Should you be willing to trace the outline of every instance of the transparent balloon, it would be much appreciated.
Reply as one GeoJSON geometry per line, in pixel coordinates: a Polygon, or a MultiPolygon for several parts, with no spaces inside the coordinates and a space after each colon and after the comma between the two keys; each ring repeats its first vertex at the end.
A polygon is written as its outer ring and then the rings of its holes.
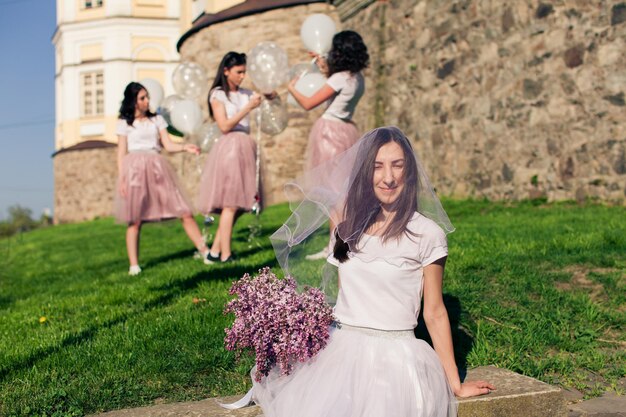
{"type": "Polygon", "coordinates": [[[174,107],[175,103],[183,99],[181,96],[174,94],[173,95],[167,96],[160,104],[158,111],[164,118],[168,125],[173,125],[171,118],[171,114],[174,107]]]}
{"type": "Polygon", "coordinates": [[[202,153],[209,153],[212,148],[222,135],[221,131],[217,125],[217,123],[211,122],[204,122],[191,136],[191,142],[197,145],[200,149],[202,153]]]}
{"type": "Polygon", "coordinates": [[[272,42],[262,42],[258,44],[249,52],[247,62],[247,72],[255,86],[264,94],[268,94],[274,91],[280,85],[288,80],[288,60],[286,52],[276,44],[272,42]]]}
{"type": "Polygon", "coordinates": [[[189,99],[183,99],[176,102],[173,106],[171,114],[172,124],[179,131],[187,135],[194,133],[202,124],[202,112],[200,107],[197,102],[189,99]]]}
{"type": "Polygon", "coordinates": [[[160,83],[156,80],[151,78],[146,78],[138,82],[145,87],[149,95],[149,104],[151,112],[156,112],[160,105],[162,101],[164,96],[164,92],[162,87],[160,83]]]}
{"type": "Polygon", "coordinates": [[[198,64],[191,62],[183,62],[176,67],[172,76],[172,82],[176,93],[184,98],[192,99],[196,99],[204,95],[208,92],[208,78],[204,69],[198,64]]]}
{"type": "Polygon", "coordinates": [[[272,100],[263,100],[259,107],[260,127],[262,132],[271,135],[275,135],[283,131],[287,127],[288,121],[288,113],[286,107],[279,97],[272,100]]]}
{"type": "Polygon", "coordinates": [[[301,38],[307,50],[320,54],[325,54],[330,51],[332,44],[332,39],[336,32],[336,26],[333,20],[328,16],[324,14],[313,14],[306,18],[301,27],[301,38]]]}
{"type": "Polygon", "coordinates": [[[311,73],[320,73],[319,69],[316,64],[310,63],[299,63],[292,66],[289,70],[289,80],[293,80],[295,78],[300,78],[305,75],[311,73]]]}
{"type": "MultiPolygon", "coordinates": [[[[304,75],[297,81],[295,85],[295,89],[306,97],[310,97],[323,87],[327,80],[322,74],[318,72],[319,73],[309,73],[304,75]]],[[[288,103],[295,106],[299,106],[294,97],[290,93],[287,99],[288,103]]]]}

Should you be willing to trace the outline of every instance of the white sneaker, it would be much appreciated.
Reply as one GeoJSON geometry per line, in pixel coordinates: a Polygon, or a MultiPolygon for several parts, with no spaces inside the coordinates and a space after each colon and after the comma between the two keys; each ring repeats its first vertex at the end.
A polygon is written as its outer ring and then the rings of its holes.
{"type": "Polygon", "coordinates": [[[326,259],[329,255],[331,251],[329,247],[327,246],[320,251],[316,253],[305,256],[305,259],[311,261],[315,260],[326,259]]]}
{"type": "Polygon", "coordinates": [[[131,276],[135,276],[141,273],[141,268],[137,265],[133,265],[129,267],[129,272],[127,273],[131,276]]]}

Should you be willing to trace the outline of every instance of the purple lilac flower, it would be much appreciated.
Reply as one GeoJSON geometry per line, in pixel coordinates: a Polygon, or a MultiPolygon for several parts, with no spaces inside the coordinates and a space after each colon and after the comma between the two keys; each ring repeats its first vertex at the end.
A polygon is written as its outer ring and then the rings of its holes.
{"type": "Polygon", "coordinates": [[[256,368],[255,380],[260,381],[262,377],[267,375],[274,366],[278,366],[282,375],[290,374],[294,362],[305,362],[325,347],[329,336],[329,327],[333,320],[331,307],[326,303],[323,292],[316,288],[309,288],[298,294],[296,281],[290,276],[279,280],[267,266],[254,277],[246,274],[232,285],[229,294],[237,297],[227,303],[224,313],[234,313],[235,319],[231,327],[226,329],[225,343],[226,349],[236,351],[238,356],[242,352],[252,350],[256,356],[256,368]]]}

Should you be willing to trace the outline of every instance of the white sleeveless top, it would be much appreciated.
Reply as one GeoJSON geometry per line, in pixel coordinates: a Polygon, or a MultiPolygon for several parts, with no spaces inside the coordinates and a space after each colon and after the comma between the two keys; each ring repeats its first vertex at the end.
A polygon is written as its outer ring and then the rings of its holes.
{"type": "Polygon", "coordinates": [[[350,252],[348,261],[339,263],[331,253],[327,261],[339,267],[340,286],[334,314],[338,321],[350,325],[385,330],[403,330],[412,329],[417,326],[417,320],[420,310],[423,288],[423,268],[448,254],[446,233],[433,221],[416,212],[406,227],[418,236],[404,234],[400,240],[392,239],[383,244],[382,238],[365,234],[359,245],[362,249],[357,254],[350,252]]]}

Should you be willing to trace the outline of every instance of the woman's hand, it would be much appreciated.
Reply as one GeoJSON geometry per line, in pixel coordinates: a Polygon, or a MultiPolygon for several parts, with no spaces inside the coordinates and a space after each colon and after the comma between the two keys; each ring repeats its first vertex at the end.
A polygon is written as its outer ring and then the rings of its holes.
{"type": "Polygon", "coordinates": [[[262,100],[262,96],[259,94],[255,92],[250,98],[250,99],[247,105],[250,111],[258,107],[260,104],[262,100]]]}
{"type": "Polygon", "coordinates": [[[200,148],[196,145],[187,143],[183,145],[183,151],[193,154],[198,155],[200,154],[200,148]]]}
{"type": "Polygon", "coordinates": [[[294,90],[295,90],[295,86],[298,81],[300,78],[300,76],[296,76],[292,80],[291,79],[287,85],[287,88],[290,93],[294,90]]]}
{"type": "Polygon", "coordinates": [[[328,75],[328,66],[326,58],[325,58],[314,52],[310,51],[308,51],[308,53],[309,57],[313,58],[315,63],[319,69],[324,75],[328,75]]]}
{"type": "Polygon", "coordinates": [[[125,178],[121,178],[119,186],[119,190],[118,190],[120,195],[125,198],[127,197],[127,193],[126,180],[125,178]]]}
{"type": "Polygon", "coordinates": [[[496,389],[495,386],[488,382],[484,381],[467,381],[469,382],[462,383],[459,389],[455,391],[455,395],[461,398],[464,398],[488,394],[492,391],[496,389]]]}

